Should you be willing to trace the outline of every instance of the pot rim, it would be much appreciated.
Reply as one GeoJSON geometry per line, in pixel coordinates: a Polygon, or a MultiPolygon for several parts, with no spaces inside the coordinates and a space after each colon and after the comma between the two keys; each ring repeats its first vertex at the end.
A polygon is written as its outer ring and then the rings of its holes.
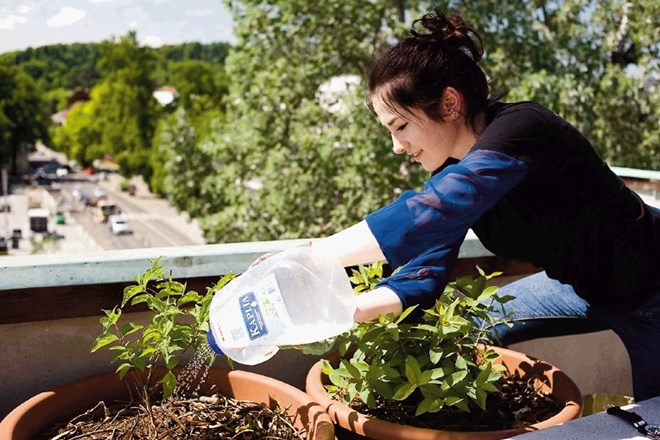
{"type": "MultiPolygon", "coordinates": [[[[23,440],[33,439],[49,426],[58,421],[62,421],[92,406],[100,400],[111,400],[128,397],[127,385],[112,370],[71,381],[35,395],[14,408],[0,423],[0,439],[23,440]]],[[[307,427],[307,440],[328,440],[335,439],[334,426],[328,414],[308,394],[292,385],[265,375],[242,370],[231,370],[220,367],[211,367],[205,382],[208,386],[202,389],[215,385],[223,395],[241,400],[251,400],[273,407],[276,403],[295,418],[294,424],[300,427],[307,427]]],[[[156,375],[162,375],[164,368],[158,366],[156,375]]],[[[180,370],[185,367],[176,367],[175,372],[180,370]]]]}
{"type": "MultiPolygon", "coordinates": [[[[509,368],[525,374],[518,366],[522,364],[534,367],[534,372],[542,372],[545,379],[543,387],[550,392],[550,397],[564,407],[559,413],[545,420],[525,427],[491,431],[454,431],[436,430],[402,425],[372,417],[354,410],[340,402],[327,396],[323,380],[325,376],[321,370],[321,361],[316,362],[309,370],[306,380],[306,391],[315,401],[320,403],[333,420],[341,426],[362,435],[380,435],[372,438],[386,438],[411,440],[437,438],[446,438],[449,433],[454,438],[505,438],[550,427],[580,417],[582,409],[581,392],[575,383],[563,372],[556,367],[546,362],[517,351],[500,347],[488,346],[502,356],[499,361],[509,368]],[[515,363],[512,369],[511,363],[515,363]]],[[[333,352],[326,360],[338,359],[338,352],[333,352]]]]}

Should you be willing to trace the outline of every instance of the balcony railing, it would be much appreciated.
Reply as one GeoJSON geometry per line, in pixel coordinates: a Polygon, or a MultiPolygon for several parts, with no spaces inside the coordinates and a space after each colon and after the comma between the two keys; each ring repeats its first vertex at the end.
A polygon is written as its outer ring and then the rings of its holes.
{"type": "MultiPolygon", "coordinates": [[[[90,353],[91,344],[100,330],[98,320],[102,311],[120,303],[124,286],[128,285],[150,265],[149,261],[160,257],[164,267],[171,270],[174,278],[186,282],[190,289],[202,292],[226,273],[241,273],[255,259],[264,253],[297,245],[305,240],[294,240],[106,251],[97,251],[81,253],[1,257],[2,280],[0,287],[0,352],[3,356],[0,377],[0,418],[27,397],[50,387],[87,375],[112,369],[110,353],[90,353]]],[[[625,350],[610,331],[590,335],[574,336],[527,342],[513,347],[554,363],[574,378],[584,393],[605,392],[630,395],[629,366],[625,350]]],[[[473,235],[469,234],[461,249],[452,277],[474,272],[477,264],[487,272],[501,271],[507,276],[500,279],[502,283],[538,270],[528,263],[492,256],[473,235]]],[[[286,350],[263,365],[247,369],[268,374],[303,388],[305,370],[317,359],[286,350]]],[[[618,173],[649,202],[659,205],[660,172],[623,169],[617,169],[618,173]]],[[[136,308],[134,320],[145,320],[149,318],[145,312],[136,308]]]]}

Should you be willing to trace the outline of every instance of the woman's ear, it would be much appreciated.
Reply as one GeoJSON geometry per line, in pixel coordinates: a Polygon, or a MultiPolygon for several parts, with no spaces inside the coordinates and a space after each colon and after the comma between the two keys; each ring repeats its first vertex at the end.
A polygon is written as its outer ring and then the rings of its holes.
{"type": "Polygon", "coordinates": [[[446,118],[451,119],[455,119],[458,115],[462,114],[463,106],[463,101],[462,96],[455,88],[451,87],[446,87],[443,93],[441,100],[441,114],[446,118]]]}

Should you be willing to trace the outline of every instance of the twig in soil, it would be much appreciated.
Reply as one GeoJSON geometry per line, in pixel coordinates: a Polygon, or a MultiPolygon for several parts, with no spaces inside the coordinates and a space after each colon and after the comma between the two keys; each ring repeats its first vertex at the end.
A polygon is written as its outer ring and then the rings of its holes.
{"type": "MultiPolygon", "coordinates": [[[[106,429],[101,429],[84,433],[75,436],[68,439],[66,440],[75,440],[80,439],[97,434],[103,433],[106,432],[112,432],[113,434],[116,430],[116,428],[108,428],[106,429]]],[[[114,435],[112,435],[110,438],[114,437],[114,435]]]]}
{"type": "Polygon", "coordinates": [[[76,432],[76,430],[74,427],[73,429],[69,429],[59,434],[51,439],[52,440],[58,440],[63,439],[67,436],[76,432]]]}
{"type": "Polygon", "coordinates": [[[75,417],[68,423],[73,424],[74,424],[79,420],[88,416],[95,412],[99,407],[102,407],[104,416],[108,417],[108,410],[106,406],[105,405],[104,401],[99,401],[94,407],[86,411],[86,412],[75,417]]]}

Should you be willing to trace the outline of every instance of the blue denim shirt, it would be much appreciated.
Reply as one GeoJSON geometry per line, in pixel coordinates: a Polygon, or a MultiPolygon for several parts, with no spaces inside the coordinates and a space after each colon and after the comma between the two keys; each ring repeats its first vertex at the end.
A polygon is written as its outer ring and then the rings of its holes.
{"type": "Polygon", "coordinates": [[[431,307],[447,283],[450,271],[457,258],[459,249],[469,228],[505,194],[523,179],[529,167],[524,161],[494,150],[478,149],[470,152],[458,163],[445,165],[435,174],[426,181],[422,190],[418,192],[410,190],[405,192],[394,202],[368,215],[365,219],[388,262],[394,268],[403,266],[400,270],[378,285],[388,287],[400,297],[404,309],[417,303],[423,308],[431,307]]]}

